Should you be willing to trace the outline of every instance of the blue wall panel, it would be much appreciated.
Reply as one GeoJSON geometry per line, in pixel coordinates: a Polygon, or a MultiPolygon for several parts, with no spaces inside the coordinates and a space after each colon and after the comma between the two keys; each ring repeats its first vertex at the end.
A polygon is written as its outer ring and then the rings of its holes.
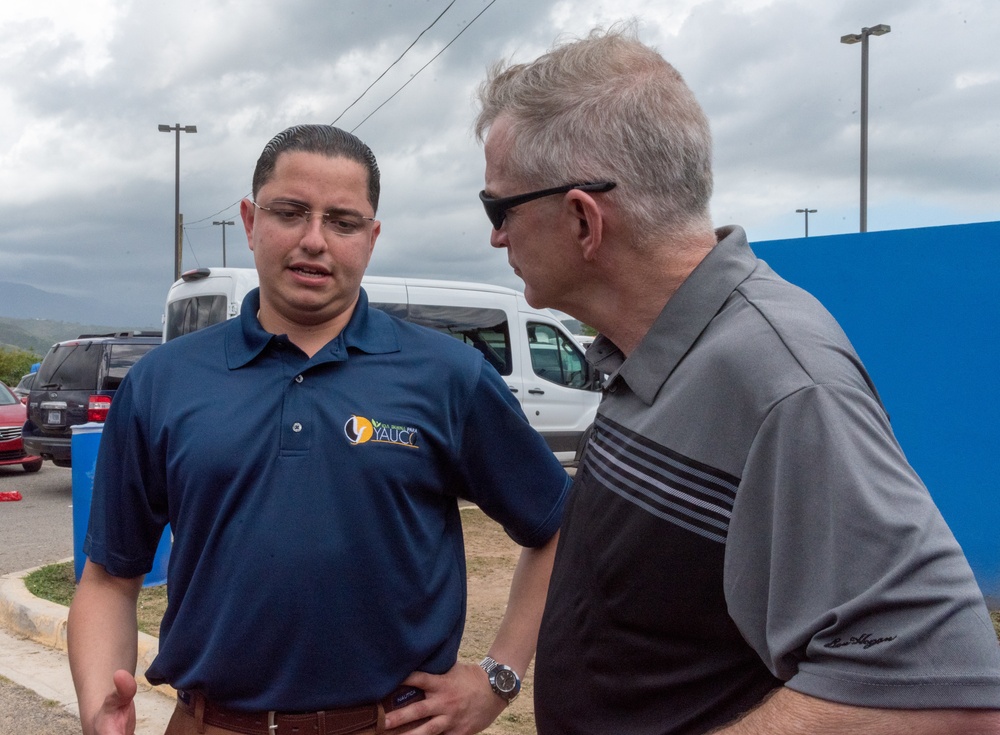
{"type": "Polygon", "coordinates": [[[985,594],[995,603],[1000,603],[1000,408],[1000,309],[996,292],[1000,268],[1000,222],[758,242],[752,248],[782,276],[814,294],[840,322],[872,376],[887,409],[897,437],[913,467],[918,471],[962,546],[985,594]]]}

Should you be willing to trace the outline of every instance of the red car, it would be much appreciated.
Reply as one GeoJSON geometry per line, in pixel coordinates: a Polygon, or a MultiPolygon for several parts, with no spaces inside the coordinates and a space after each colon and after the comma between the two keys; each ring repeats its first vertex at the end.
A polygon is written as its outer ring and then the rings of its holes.
{"type": "Polygon", "coordinates": [[[41,469],[43,459],[39,456],[33,456],[25,453],[22,440],[22,430],[26,417],[26,407],[4,383],[0,383],[0,466],[21,464],[26,472],[36,472],[41,469]]]}

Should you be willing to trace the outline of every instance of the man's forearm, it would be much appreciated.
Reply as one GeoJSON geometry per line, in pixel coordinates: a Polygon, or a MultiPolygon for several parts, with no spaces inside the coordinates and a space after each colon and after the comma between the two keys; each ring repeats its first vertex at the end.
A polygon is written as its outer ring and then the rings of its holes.
{"type": "Polygon", "coordinates": [[[538,548],[526,548],[522,551],[512,579],[507,608],[489,654],[498,661],[511,667],[522,677],[534,655],[558,538],[558,532],[546,545],[538,548]]]}
{"type": "Polygon", "coordinates": [[[86,565],[70,608],[67,633],[70,666],[76,690],[85,733],[105,698],[114,691],[113,673],[121,668],[134,674],[137,657],[137,637],[136,604],[142,578],[126,579],[111,577],[103,568],[88,561],[86,565]]]}
{"type": "Polygon", "coordinates": [[[855,735],[860,732],[867,735],[1000,735],[1000,711],[974,710],[899,710],[850,706],[816,698],[782,687],[753,710],[734,723],[713,731],[711,735],[855,735]]]}

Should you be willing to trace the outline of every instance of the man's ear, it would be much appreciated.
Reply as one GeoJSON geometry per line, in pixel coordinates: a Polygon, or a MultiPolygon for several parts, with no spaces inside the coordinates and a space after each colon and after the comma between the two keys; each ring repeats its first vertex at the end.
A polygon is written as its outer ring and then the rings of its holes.
{"type": "Polygon", "coordinates": [[[603,240],[604,210],[595,198],[586,192],[578,190],[571,190],[567,195],[565,200],[573,225],[573,236],[584,260],[591,261],[595,259],[603,240]]]}
{"type": "Polygon", "coordinates": [[[244,227],[248,242],[249,250],[254,251],[252,235],[256,212],[256,208],[249,199],[245,198],[240,202],[240,214],[244,227]]]}

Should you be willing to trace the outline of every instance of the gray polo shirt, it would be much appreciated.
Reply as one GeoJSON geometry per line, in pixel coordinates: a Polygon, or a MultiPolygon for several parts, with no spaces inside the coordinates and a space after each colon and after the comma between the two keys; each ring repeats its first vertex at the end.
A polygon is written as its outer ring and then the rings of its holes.
{"type": "Polygon", "coordinates": [[[610,376],[592,437],[568,504],[540,638],[536,667],[536,720],[539,733],[700,733],[729,721],[781,684],[814,697],[861,706],[895,708],[1000,707],[1000,651],[984,602],[963,553],[893,436],[888,417],[862,364],[832,316],[810,295],[781,279],[752,253],[741,228],[720,229],[719,243],[670,300],[641,344],[627,360],[610,341],[599,336],[587,357],[610,376]]]}

